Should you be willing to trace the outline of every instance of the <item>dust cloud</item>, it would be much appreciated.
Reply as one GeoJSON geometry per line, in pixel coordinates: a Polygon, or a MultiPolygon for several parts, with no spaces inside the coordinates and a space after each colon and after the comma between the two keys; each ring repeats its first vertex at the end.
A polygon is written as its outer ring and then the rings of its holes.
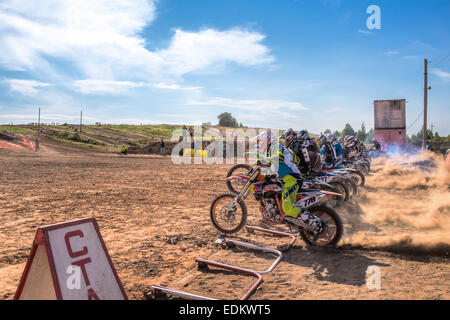
{"type": "Polygon", "coordinates": [[[403,252],[440,254],[448,256],[450,251],[450,170],[446,165],[443,158],[428,151],[416,154],[392,155],[375,159],[372,163],[371,172],[366,178],[366,187],[361,187],[359,197],[339,210],[347,230],[343,242],[345,246],[403,252]]]}

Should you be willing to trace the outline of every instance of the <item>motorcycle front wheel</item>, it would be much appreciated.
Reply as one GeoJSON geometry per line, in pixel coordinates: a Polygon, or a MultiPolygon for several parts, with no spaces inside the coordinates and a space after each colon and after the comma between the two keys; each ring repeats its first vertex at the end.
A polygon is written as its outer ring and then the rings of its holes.
{"type": "Polygon", "coordinates": [[[227,193],[219,195],[215,198],[211,205],[210,210],[210,218],[212,223],[216,229],[225,234],[229,234],[236,233],[245,226],[247,219],[247,209],[244,201],[237,199],[236,194],[227,193]]]}
{"type": "MultiPolygon", "coordinates": [[[[244,164],[237,164],[231,168],[227,174],[227,178],[228,178],[232,176],[241,175],[249,176],[253,173],[253,169],[250,165],[244,164]]],[[[239,194],[244,185],[246,184],[247,180],[241,180],[237,179],[235,180],[226,182],[228,190],[233,193],[238,194],[239,194]]]]}
{"type": "Polygon", "coordinates": [[[358,187],[356,183],[353,179],[349,178],[346,180],[344,180],[344,184],[346,184],[350,193],[351,198],[352,197],[357,195],[358,191],[358,187]]]}
{"type": "Polygon", "coordinates": [[[339,196],[334,196],[330,197],[329,203],[332,208],[337,207],[341,205],[344,201],[348,201],[350,195],[347,186],[344,184],[340,182],[331,182],[330,185],[334,186],[334,190],[330,190],[330,191],[335,192],[337,192],[343,195],[343,197],[339,196]]]}
{"type": "Polygon", "coordinates": [[[305,243],[312,246],[331,247],[336,246],[340,240],[342,236],[343,232],[343,225],[341,220],[339,216],[336,211],[326,206],[322,205],[308,209],[311,214],[321,219],[325,226],[318,238],[314,241],[315,236],[314,232],[305,230],[301,228],[299,231],[300,236],[305,243]]]}
{"type": "Polygon", "coordinates": [[[357,186],[364,186],[365,184],[365,176],[359,171],[353,171],[355,172],[351,172],[351,176],[352,180],[356,183],[357,186]]]}

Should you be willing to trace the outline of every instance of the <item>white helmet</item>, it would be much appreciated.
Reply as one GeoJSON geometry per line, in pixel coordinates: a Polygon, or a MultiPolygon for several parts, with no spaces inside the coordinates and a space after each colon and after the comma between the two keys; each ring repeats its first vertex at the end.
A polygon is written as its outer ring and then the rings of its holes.
{"type": "Polygon", "coordinates": [[[327,139],[331,142],[335,141],[336,140],[336,136],[332,133],[331,133],[327,135],[327,139]]]}
{"type": "Polygon", "coordinates": [[[297,133],[297,138],[301,139],[302,140],[306,140],[310,138],[309,132],[306,130],[302,130],[297,133]]]}
{"type": "Polygon", "coordinates": [[[290,128],[286,130],[281,137],[282,138],[287,139],[291,136],[296,134],[294,130],[291,128],[290,128]]]}
{"type": "Polygon", "coordinates": [[[318,139],[321,143],[327,143],[328,141],[328,139],[326,135],[322,134],[321,134],[318,139]]]}

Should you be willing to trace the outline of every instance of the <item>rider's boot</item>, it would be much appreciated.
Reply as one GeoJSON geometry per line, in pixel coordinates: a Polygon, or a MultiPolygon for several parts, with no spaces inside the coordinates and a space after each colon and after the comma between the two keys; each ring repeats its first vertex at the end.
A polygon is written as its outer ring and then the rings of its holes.
{"type": "Polygon", "coordinates": [[[305,210],[303,210],[298,214],[297,218],[290,217],[286,216],[285,219],[294,224],[302,227],[306,227],[306,228],[319,234],[321,233],[323,226],[323,222],[318,218],[314,216],[309,212],[305,210]]]}
{"type": "Polygon", "coordinates": [[[320,228],[322,224],[322,220],[312,215],[309,211],[305,210],[302,210],[302,211],[297,218],[297,219],[301,219],[304,223],[312,227],[316,228],[320,228]]]}

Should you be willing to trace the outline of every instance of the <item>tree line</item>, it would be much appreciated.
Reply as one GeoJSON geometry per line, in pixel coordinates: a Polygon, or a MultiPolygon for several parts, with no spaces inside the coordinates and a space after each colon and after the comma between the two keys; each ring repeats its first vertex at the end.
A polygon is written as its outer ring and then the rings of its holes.
{"type": "MultiPolygon", "coordinates": [[[[371,144],[374,139],[374,129],[372,128],[367,131],[364,121],[361,125],[360,129],[356,130],[348,123],[345,126],[342,131],[336,130],[333,132],[329,129],[327,129],[322,133],[327,134],[333,133],[337,137],[355,136],[360,140],[367,144],[371,144]]],[[[223,112],[217,117],[219,121],[217,125],[224,127],[228,127],[235,128],[244,127],[242,123],[240,123],[233,117],[231,113],[227,112],[223,112]]],[[[450,142],[450,134],[446,137],[441,137],[438,132],[432,133],[431,130],[427,130],[427,141],[432,142],[450,142]]],[[[420,144],[422,140],[422,134],[423,130],[421,130],[416,134],[408,135],[407,138],[408,143],[416,144],[420,144]]]]}
{"type": "Polygon", "coordinates": [[[373,142],[374,136],[374,131],[372,127],[368,132],[364,123],[361,124],[361,128],[355,131],[351,125],[347,123],[343,129],[342,131],[336,130],[333,132],[329,129],[324,130],[324,134],[328,134],[332,133],[338,138],[340,137],[353,136],[357,137],[357,138],[365,143],[369,144],[373,142]]]}
{"type": "MultiPolygon", "coordinates": [[[[427,135],[426,140],[429,142],[450,142],[450,134],[446,136],[448,137],[443,136],[441,137],[438,132],[434,132],[434,135],[431,130],[427,129],[427,135]]],[[[416,144],[418,145],[422,143],[423,129],[422,129],[416,134],[411,134],[413,135],[407,137],[408,139],[408,143],[416,144]]]]}

